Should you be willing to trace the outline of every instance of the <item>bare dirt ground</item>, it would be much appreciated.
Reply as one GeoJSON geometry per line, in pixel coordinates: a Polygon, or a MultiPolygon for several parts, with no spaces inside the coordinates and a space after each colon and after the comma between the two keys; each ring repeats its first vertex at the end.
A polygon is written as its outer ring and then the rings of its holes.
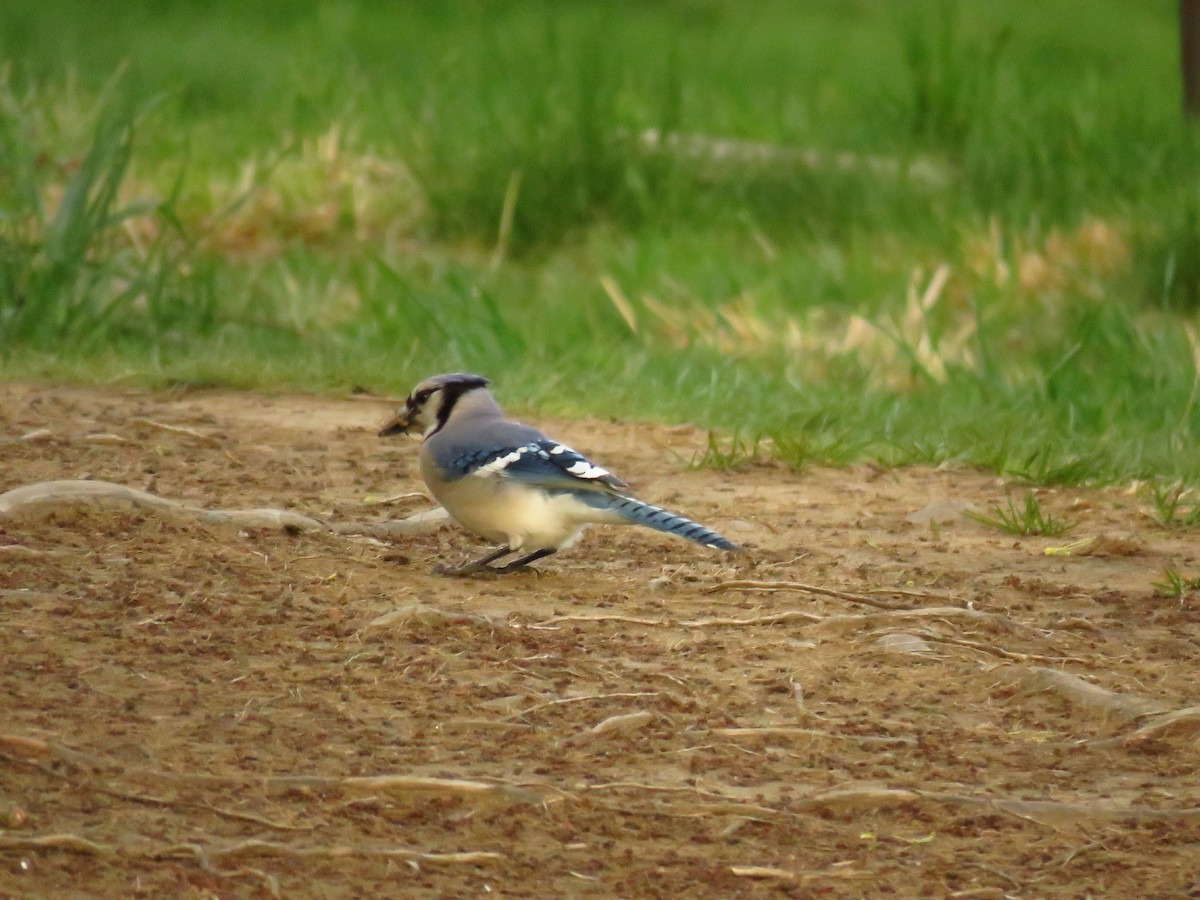
{"type": "MultiPolygon", "coordinates": [[[[961,470],[847,468],[798,474],[770,465],[722,473],[687,468],[704,435],[693,430],[593,422],[538,422],[633,483],[639,495],[689,514],[751,548],[737,560],[643,529],[594,529],[577,548],[540,563],[540,573],[471,581],[435,576],[431,567],[484,549],[452,526],[387,540],[326,530],[214,521],[185,510],[74,500],[17,505],[0,497],[0,896],[718,896],[763,894],[932,897],[1200,896],[1200,596],[1162,597],[1151,586],[1169,566],[1196,575],[1197,536],[1157,526],[1135,492],[1039,490],[1044,509],[1079,521],[1069,537],[1019,539],[957,515],[956,502],[988,511],[1013,488],[992,476],[961,470]]],[[[365,501],[417,491],[414,442],[374,437],[387,403],[288,396],[43,388],[0,384],[0,492],[51,479],[103,479],[204,508],[283,508],[338,525],[379,524],[428,507],[419,497],[387,505],[365,501]]]]}

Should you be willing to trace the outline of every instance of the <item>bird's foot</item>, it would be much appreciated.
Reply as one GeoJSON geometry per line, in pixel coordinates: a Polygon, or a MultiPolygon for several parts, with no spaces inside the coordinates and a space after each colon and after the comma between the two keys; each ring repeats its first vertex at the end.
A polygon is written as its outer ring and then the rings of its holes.
{"type": "Polygon", "coordinates": [[[498,575],[515,573],[527,569],[530,563],[555,553],[557,549],[551,548],[540,549],[502,566],[489,565],[494,561],[512,552],[505,547],[481,559],[457,566],[437,565],[432,572],[439,575],[463,577],[482,575],[498,575]]]}
{"type": "MultiPolygon", "coordinates": [[[[557,552],[555,547],[540,549],[500,567],[495,567],[496,571],[501,574],[507,574],[522,571],[528,568],[529,564],[557,552]]],[[[536,574],[541,574],[535,569],[529,569],[536,574]]]]}
{"type": "Polygon", "coordinates": [[[451,576],[468,576],[497,571],[489,564],[513,552],[505,545],[482,558],[455,566],[449,566],[440,564],[434,567],[433,572],[437,574],[451,576]]]}
{"type": "Polygon", "coordinates": [[[512,574],[520,572],[529,572],[537,575],[541,574],[539,570],[530,566],[528,562],[519,560],[502,566],[493,566],[488,568],[496,574],[512,574]]]}
{"type": "Polygon", "coordinates": [[[492,573],[496,571],[494,567],[484,564],[474,562],[456,566],[443,564],[435,565],[431,573],[439,575],[453,577],[468,577],[492,573]]]}
{"type": "Polygon", "coordinates": [[[501,566],[496,566],[476,563],[454,566],[441,564],[436,566],[432,569],[433,574],[450,577],[481,577],[485,578],[527,571],[537,574],[539,571],[520,561],[501,566]]]}

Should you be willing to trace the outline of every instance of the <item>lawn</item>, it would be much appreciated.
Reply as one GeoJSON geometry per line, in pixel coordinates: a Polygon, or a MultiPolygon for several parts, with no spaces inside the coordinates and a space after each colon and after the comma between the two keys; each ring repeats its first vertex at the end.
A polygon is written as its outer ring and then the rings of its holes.
{"type": "Polygon", "coordinates": [[[470,369],[492,376],[508,404],[520,410],[694,423],[714,431],[708,465],[773,454],[796,466],[867,459],[886,465],[956,461],[1039,482],[1195,481],[1199,470],[1200,130],[1180,116],[1176,3],[1064,2],[1043,10],[1015,3],[632,3],[17,3],[0,7],[0,205],[0,376],[8,379],[401,393],[431,371],[470,369]]]}

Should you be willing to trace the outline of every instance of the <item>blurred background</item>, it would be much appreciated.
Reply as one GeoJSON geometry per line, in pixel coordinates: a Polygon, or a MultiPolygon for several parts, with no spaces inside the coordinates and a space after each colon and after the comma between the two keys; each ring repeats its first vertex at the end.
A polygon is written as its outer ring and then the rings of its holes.
{"type": "Polygon", "coordinates": [[[400,393],[431,372],[467,369],[488,375],[514,410],[696,423],[713,431],[702,464],[730,467],[772,456],[790,463],[968,463],[1040,483],[1199,479],[1200,125],[1184,114],[1177,0],[1060,0],[1056,4],[846,0],[659,0],[655,2],[231,2],[42,0],[0,4],[0,370],[5,379],[400,393]]]}

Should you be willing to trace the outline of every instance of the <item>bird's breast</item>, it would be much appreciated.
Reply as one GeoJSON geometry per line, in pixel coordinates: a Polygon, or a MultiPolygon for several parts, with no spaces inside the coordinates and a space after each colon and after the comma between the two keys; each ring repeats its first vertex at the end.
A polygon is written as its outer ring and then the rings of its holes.
{"type": "Polygon", "coordinates": [[[587,522],[598,520],[593,511],[567,493],[552,493],[499,479],[468,476],[461,479],[429,485],[432,493],[453,519],[465,528],[491,541],[505,543],[511,548],[529,551],[546,548],[561,548],[570,544],[580,533],[587,522]]]}

